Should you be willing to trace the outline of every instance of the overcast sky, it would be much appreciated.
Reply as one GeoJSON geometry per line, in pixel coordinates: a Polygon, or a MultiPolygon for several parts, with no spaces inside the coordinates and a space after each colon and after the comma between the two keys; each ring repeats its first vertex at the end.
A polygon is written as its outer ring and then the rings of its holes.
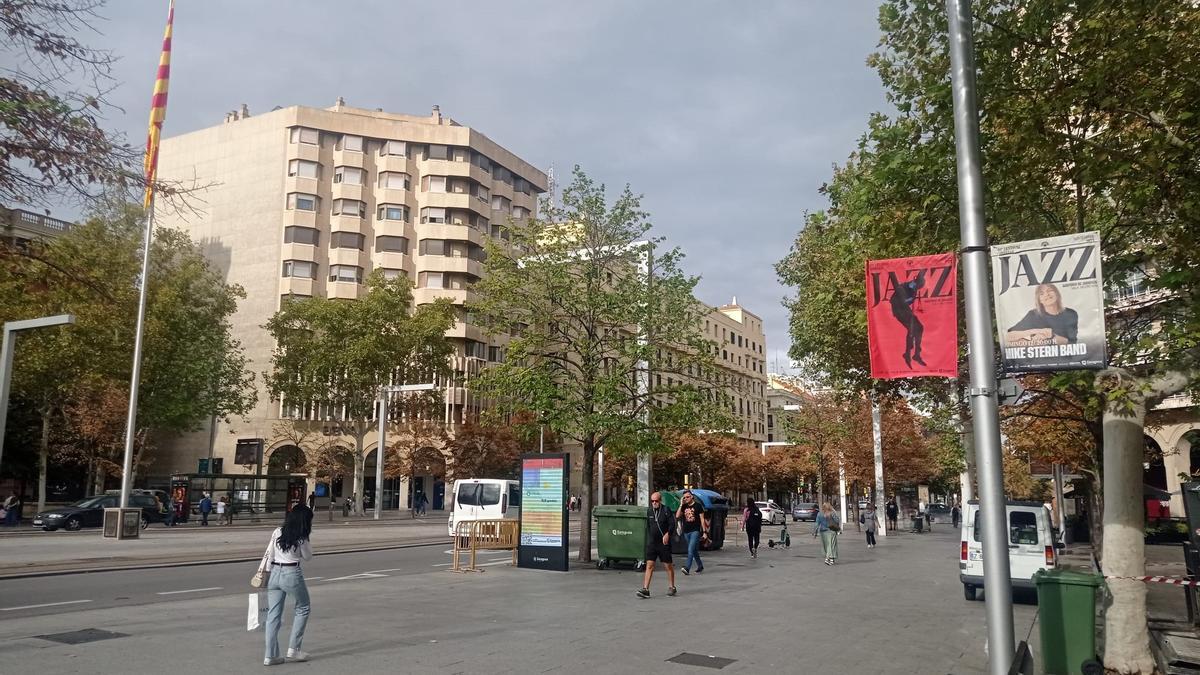
{"type": "MultiPolygon", "coordinates": [[[[852,149],[871,112],[886,107],[876,75],[863,63],[878,41],[877,3],[868,0],[690,1],[576,1],[440,2],[273,0],[178,0],[165,137],[221,123],[224,113],[246,102],[252,114],[295,104],[328,108],[341,95],[352,106],[423,115],[436,103],[445,115],[476,129],[543,170],[552,167],[563,183],[576,163],[615,192],[628,182],[643,198],[657,233],[686,252],[686,271],[700,276],[699,299],[717,306],[734,298],[765,321],[770,370],[787,369],[787,314],[780,301],[789,291],[779,284],[773,266],[787,251],[807,211],[825,205],[817,190],[852,149]]],[[[111,49],[120,57],[112,101],[125,111],[108,114],[109,125],[137,142],[144,137],[167,0],[110,0],[87,43],[111,49]]]]}

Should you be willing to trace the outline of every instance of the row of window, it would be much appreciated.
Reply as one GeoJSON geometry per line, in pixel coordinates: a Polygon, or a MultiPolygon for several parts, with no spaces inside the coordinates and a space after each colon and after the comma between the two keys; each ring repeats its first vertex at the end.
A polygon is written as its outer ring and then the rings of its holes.
{"type": "MultiPolygon", "coordinates": [[[[302,226],[289,226],[284,229],[284,242],[317,246],[320,242],[320,231],[316,229],[302,226]]],[[[330,232],[330,248],[334,249],[345,248],[364,250],[365,236],[359,233],[342,231],[330,232]]],[[[381,235],[375,238],[375,252],[397,252],[407,254],[409,249],[409,241],[405,236],[381,235]]]]}
{"type": "MultiPolygon", "coordinates": [[[[490,224],[484,216],[457,209],[449,209],[442,207],[425,207],[420,210],[420,223],[435,224],[454,222],[472,227],[487,232],[490,224]]],[[[367,204],[362,200],[340,198],[332,200],[331,214],[337,216],[347,216],[361,219],[366,218],[367,204]]],[[[315,213],[321,211],[321,199],[317,194],[297,193],[288,193],[286,204],[288,210],[304,211],[315,213]]],[[[377,207],[376,216],[378,220],[410,222],[410,211],[408,206],[403,204],[383,203],[377,207]]],[[[518,206],[511,209],[514,219],[528,218],[531,212],[527,209],[518,206]]]]}
{"type": "MultiPolygon", "coordinates": [[[[484,155],[465,147],[440,144],[409,145],[406,141],[367,139],[361,136],[346,134],[327,134],[335,137],[334,146],[338,151],[360,153],[372,151],[381,156],[391,156],[408,157],[411,150],[424,160],[438,160],[467,162],[479,167],[483,171],[492,175],[494,180],[506,183],[516,191],[531,195],[532,184],[484,155]]],[[[292,144],[320,145],[322,134],[319,130],[302,127],[291,127],[289,139],[292,144]]]]}
{"type": "MultiPolygon", "coordinates": [[[[418,274],[417,288],[464,290],[477,281],[477,277],[469,274],[446,272],[422,272],[418,274]]],[[[282,277],[290,278],[317,279],[319,268],[316,262],[300,260],[284,260],[282,267],[282,277]]],[[[337,264],[329,266],[328,281],[333,282],[350,282],[362,284],[364,276],[364,268],[354,265],[337,264]]],[[[403,270],[383,268],[384,278],[392,279],[407,275],[403,270]]]]}

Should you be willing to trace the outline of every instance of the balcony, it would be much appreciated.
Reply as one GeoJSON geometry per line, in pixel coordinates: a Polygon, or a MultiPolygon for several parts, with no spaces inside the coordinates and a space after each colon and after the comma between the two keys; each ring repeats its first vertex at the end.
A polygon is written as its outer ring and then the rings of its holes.
{"type": "Polygon", "coordinates": [[[388,252],[376,252],[372,254],[372,259],[376,267],[392,269],[401,269],[410,273],[410,277],[415,277],[412,259],[408,255],[398,252],[388,252]]]}
{"type": "Polygon", "coordinates": [[[444,256],[437,256],[427,255],[419,257],[420,271],[460,273],[466,273],[479,277],[483,277],[483,267],[481,262],[466,257],[444,256]]]}
{"type": "Polygon", "coordinates": [[[478,297],[476,293],[467,289],[444,289],[416,288],[413,292],[414,305],[429,304],[433,302],[438,298],[449,298],[454,304],[459,305],[476,301],[478,297]]]}
{"type": "Polygon", "coordinates": [[[412,224],[403,221],[374,219],[372,222],[374,236],[400,236],[407,237],[411,242],[415,242],[415,229],[412,224]]]}
{"type": "Polygon", "coordinates": [[[317,212],[292,209],[287,209],[285,204],[281,227],[294,226],[292,225],[313,228],[319,228],[317,224],[317,212]]]}
{"type": "Polygon", "coordinates": [[[476,165],[469,162],[431,159],[427,160],[417,160],[417,166],[421,175],[434,175],[464,177],[468,177],[490,188],[493,182],[492,175],[484,171],[476,165]]]}
{"type": "Polygon", "coordinates": [[[389,155],[377,155],[375,161],[377,170],[381,172],[386,171],[402,172],[412,174],[412,165],[408,157],[389,155]]]}
{"type": "Polygon", "coordinates": [[[460,241],[467,241],[482,246],[487,239],[487,234],[466,225],[425,223],[416,225],[415,230],[423,239],[442,239],[460,241]]]}
{"type": "Polygon", "coordinates": [[[334,199],[348,199],[364,201],[364,186],[360,185],[344,183],[334,183],[332,186],[331,197],[334,199]]]}
{"type": "Polygon", "coordinates": [[[359,152],[334,149],[333,154],[333,166],[341,166],[364,167],[364,152],[359,152]]]}
{"type": "Polygon", "coordinates": [[[288,160],[299,159],[319,162],[320,158],[320,147],[314,144],[300,143],[289,143],[287,146],[286,157],[288,160]]]}
{"type": "Polygon", "coordinates": [[[451,338],[463,338],[481,342],[485,341],[485,336],[482,330],[474,324],[468,324],[457,320],[452,327],[446,333],[446,337],[451,338]]]}
{"type": "Polygon", "coordinates": [[[354,282],[329,282],[326,287],[326,294],[328,298],[341,299],[358,299],[362,285],[354,282]]]}
{"type": "Polygon", "coordinates": [[[376,204],[399,204],[408,206],[410,212],[415,209],[415,202],[410,191],[396,188],[376,188],[374,192],[376,204]]]}
{"type": "Polygon", "coordinates": [[[319,194],[319,180],[315,178],[307,178],[299,176],[286,176],[285,181],[285,194],[295,192],[311,194],[319,194]]]}
{"type": "Polygon", "coordinates": [[[421,208],[428,207],[458,209],[468,209],[486,218],[491,216],[490,202],[486,203],[467,193],[435,192],[421,192],[419,203],[421,208]]]}
{"type": "Polygon", "coordinates": [[[340,264],[357,266],[361,267],[368,268],[367,260],[365,260],[366,254],[362,251],[350,248],[336,248],[328,251],[329,264],[334,265],[340,264]]]}
{"type": "Polygon", "coordinates": [[[286,260],[296,260],[317,261],[317,247],[309,244],[293,243],[284,243],[282,248],[281,259],[286,260]]]}
{"type": "Polygon", "coordinates": [[[295,277],[283,277],[280,283],[280,296],[284,295],[293,294],[299,296],[314,296],[314,279],[295,277]]]}
{"type": "Polygon", "coordinates": [[[350,215],[336,215],[330,217],[330,231],[345,231],[366,234],[366,229],[365,220],[356,216],[350,215]]]}

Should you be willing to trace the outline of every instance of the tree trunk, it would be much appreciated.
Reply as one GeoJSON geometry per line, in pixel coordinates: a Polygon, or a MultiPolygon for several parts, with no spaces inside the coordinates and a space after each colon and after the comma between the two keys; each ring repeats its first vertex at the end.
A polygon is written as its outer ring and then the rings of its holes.
{"type": "Polygon", "coordinates": [[[582,563],[591,563],[591,548],[592,532],[591,513],[594,501],[593,478],[593,473],[595,465],[595,449],[594,438],[588,438],[583,441],[583,454],[580,535],[577,560],[582,563]]]}
{"type": "Polygon", "coordinates": [[[353,486],[354,502],[353,506],[355,514],[362,514],[363,510],[365,481],[365,465],[364,442],[365,430],[360,429],[356,430],[355,439],[356,449],[354,463],[354,475],[353,486]]]}
{"type": "MultiPolygon", "coordinates": [[[[1144,532],[1142,475],[1144,424],[1148,401],[1157,400],[1184,387],[1187,381],[1182,373],[1170,373],[1147,382],[1122,372],[1119,380],[1132,394],[1119,398],[1110,395],[1104,411],[1103,422],[1104,495],[1103,570],[1106,576],[1143,576],[1145,572],[1144,532]],[[1149,391],[1143,396],[1140,392],[1147,383],[1149,391]]],[[[1107,583],[1111,598],[1105,610],[1104,664],[1109,671],[1125,674],[1153,673],[1156,665],[1150,650],[1146,611],[1147,590],[1143,582],[1126,579],[1109,579],[1107,583]]]]}
{"type": "Polygon", "coordinates": [[[39,444],[38,465],[38,499],[37,512],[45,511],[46,505],[47,476],[51,414],[50,409],[42,409],[41,414],[42,427],[39,444]]]}

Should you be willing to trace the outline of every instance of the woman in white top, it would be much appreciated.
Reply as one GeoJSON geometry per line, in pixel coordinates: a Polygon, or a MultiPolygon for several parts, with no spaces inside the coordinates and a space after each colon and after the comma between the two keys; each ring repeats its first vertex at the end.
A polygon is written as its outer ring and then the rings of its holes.
{"type": "Polygon", "coordinates": [[[280,665],[285,660],[280,656],[277,635],[281,625],[285,600],[289,594],[293,597],[295,613],[287,655],[287,659],[295,661],[308,661],[308,654],[300,649],[310,610],[310,600],[300,563],[312,559],[312,551],[309,538],[312,526],[313,512],[305,506],[297,504],[286,516],[283,526],[274,530],[268,543],[270,576],[268,586],[268,596],[269,606],[265,631],[265,651],[264,666],[280,665]]]}

